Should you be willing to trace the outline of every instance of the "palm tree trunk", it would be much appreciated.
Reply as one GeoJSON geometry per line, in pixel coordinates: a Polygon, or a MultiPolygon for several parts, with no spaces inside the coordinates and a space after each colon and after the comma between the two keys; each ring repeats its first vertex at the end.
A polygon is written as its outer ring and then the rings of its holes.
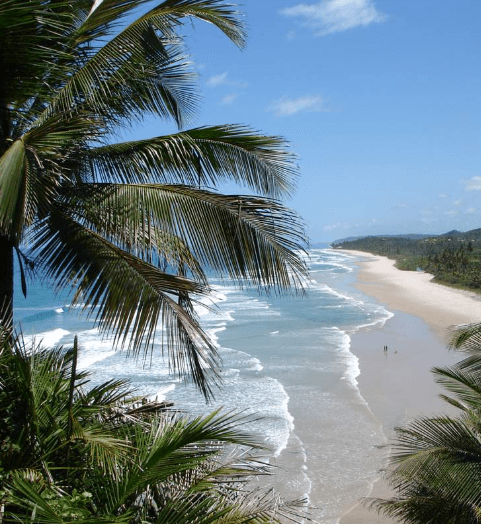
{"type": "Polygon", "coordinates": [[[11,330],[13,325],[13,294],[14,286],[13,282],[14,274],[14,262],[13,258],[14,254],[14,247],[11,241],[6,236],[0,236],[0,321],[7,330],[11,330]]]}

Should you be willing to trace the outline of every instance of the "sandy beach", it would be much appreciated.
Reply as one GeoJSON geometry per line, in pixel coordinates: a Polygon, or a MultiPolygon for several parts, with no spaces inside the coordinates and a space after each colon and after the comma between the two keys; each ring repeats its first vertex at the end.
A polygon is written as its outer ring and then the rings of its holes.
{"type": "MultiPolygon", "coordinates": [[[[461,359],[460,355],[447,351],[445,343],[448,328],[455,325],[481,321],[481,296],[476,294],[431,283],[432,275],[422,272],[400,271],[394,267],[394,261],[387,258],[362,252],[343,251],[363,258],[359,265],[355,287],[385,305],[395,315],[382,327],[366,328],[352,335],[351,350],[359,359],[361,373],[358,380],[361,393],[369,405],[375,417],[381,422],[388,441],[392,438],[394,428],[417,416],[451,411],[449,407],[438,398],[440,390],[433,380],[430,370],[433,366],[444,366],[453,364],[461,359]],[[382,351],[387,344],[388,352],[382,351]]],[[[354,508],[346,508],[346,512],[341,519],[341,524],[387,524],[393,521],[357,504],[354,508]]],[[[389,489],[381,477],[374,485],[371,496],[383,498],[389,496],[389,489]]]]}

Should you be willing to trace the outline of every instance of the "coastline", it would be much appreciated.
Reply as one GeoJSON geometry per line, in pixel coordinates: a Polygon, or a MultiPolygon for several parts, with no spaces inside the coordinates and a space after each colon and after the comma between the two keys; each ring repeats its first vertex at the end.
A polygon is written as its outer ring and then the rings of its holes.
{"type": "MultiPolygon", "coordinates": [[[[441,390],[434,382],[430,370],[434,366],[449,366],[460,360],[460,355],[446,350],[447,331],[451,326],[481,321],[481,296],[470,292],[451,288],[430,282],[433,276],[426,273],[401,271],[394,267],[394,261],[382,256],[356,251],[338,250],[360,258],[355,287],[384,305],[395,315],[383,325],[360,330],[352,335],[351,350],[359,359],[361,373],[358,378],[358,386],[374,415],[381,423],[388,441],[392,440],[394,428],[417,416],[453,412],[449,406],[437,397],[441,390]],[[387,344],[388,352],[382,351],[387,344]]],[[[390,524],[396,521],[367,509],[359,503],[347,509],[340,520],[340,524],[390,524]]],[[[374,483],[369,497],[390,497],[390,488],[381,476],[374,483]]],[[[380,463],[380,470],[387,465],[380,463]]]]}
{"type": "Polygon", "coordinates": [[[391,308],[418,316],[431,327],[441,341],[445,342],[447,328],[454,325],[477,322],[481,321],[481,296],[472,292],[453,288],[431,282],[433,275],[420,271],[401,271],[394,267],[395,261],[383,256],[374,255],[367,252],[340,250],[345,253],[366,258],[359,262],[359,269],[355,287],[391,308]]]}

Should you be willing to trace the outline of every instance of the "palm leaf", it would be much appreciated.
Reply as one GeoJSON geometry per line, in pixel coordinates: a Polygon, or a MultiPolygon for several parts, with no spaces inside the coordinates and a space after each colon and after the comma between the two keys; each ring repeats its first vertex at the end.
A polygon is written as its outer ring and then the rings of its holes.
{"type": "Polygon", "coordinates": [[[153,347],[157,326],[160,321],[165,331],[165,343],[169,357],[169,364],[173,373],[179,376],[189,375],[206,397],[212,395],[211,386],[217,383],[219,362],[217,351],[196,320],[184,311],[173,299],[171,295],[178,296],[180,292],[207,293],[204,287],[186,278],[168,274],[117,247],[98,234],[74,221],[68,215],[59,212],[56,216],[52,216],[50,222],[36,232],[39,263],[45,265],[48,276],[52,278],[61,286],[76,284],[77,291],[72,300],[72,304],[82,303],[89,307],[90,315],[95,314],[103,331],[115,331],[115,344],[129,343],[129,348],[137,355],[143,346],[145,353],[153,347]]]}
{"type": "Polygon", "coordinates": [[[73,521],[77,524],[128,524],[132,522],[133,515],[131,511],[126,511],[122,515],[98,516],[85,506],[79,504],[78,495],[70,496],[58,490],[46,489],[15,475],[11,483],[11,488],[15,493],[9,497],[9,502],[14,505],[12,513],[7,506],[6,517],[18,522],[18,507],[25,510],[22,520],[25,524],[69,524],[73,521]]]}
{"type": "Polygon", "coordinates": [[[193,255],[200,263],[224,273],[241,285],[250,281],[260,286],[266,286],[285,291],[293,286],[301,288],[300,283],[306,274],[306,267],[296,251],[301,249],[303,238],[302,227],[296,214],[273,200],[249,196],[227,196],[186,186],[174,185],[138,185],[125,184],[117,186],[99,186],[105,196],[103,200],[90,208],[86,207],[89,213],[86,217],[103,235],[111,236],[115,241],[131,250],[138,247],[128,243],[140,236],[148,236],[150,231],[160,230],[180,239],[188,246],[193,255]],[[117,214],[110,213],[110,209],[117,209],[117,214]]]}
{"type": "Polygon", "coordinates": [[[18,239],[24,225],[25,204],[27,185],[26,154],[26,150],[23,141],[17,139],[0,158],[0,234],[11,239],[18,239]]]}
{"type": "MultiPolygon", "coordinates": [[[[2,100],[2,111],[14,116],[13,123],[15,127],[29,120],[28,111],[37,105],[44,96],[50,93],[60,71],[65,79],[65,64],[74,62],[73,57],[67,53],[64,44],[64,36],[68,34],[75,22],[75,12],[78,1],[66,1],[44,2],[40,0],[5,0],[0,3],[0,100],[2,100]],[[7,109],[4,105],[10,104],[7,109]]],[[[2,124],[0,134],[5,128],[2,124]]],[[[1,137],[3,143],[7,137],[1,137]]]]}
{"type": "Polygon", "coordinates": [[[473,355],[451,367],[445,368],[434,367],[432,371],[434,373],[436,382],[452,393],[457,397],[458,401],[443,395],[442,397],[448,402],[465,411],[470,410],[481,410],[481,356],[473,355]]]}
{"type": "Polygon", "coordinates": [[[232,125],[197,128],[172,135],[124,143],[112,144],[90,150],[84,165],[85,179],[104,182],[137,183],[157,182],[170,184],[175,183],[201,187],[206,186],[215,186],[222,181],[231,180],[240,185],[244,185],[262,194],[276,198],[288,195],[293,191],[297,172],[294,155],[288,153],[285,141],[279,137],[264,136],[254,132],[245,126],[232,125]]]}
{"type": "Polygon", "coordinates": [[[479,471],[481,467],[481,450],[479,434],[461,419],[455,419],[448,417],[417,419],[406,428],[400,428],[396,431],[398,436],[395,446],[395,451],[392,457],[393,461],[397,466],[392,475],[391,479],[396,489],[407,489],[412,482],[435,489],[443,489],[447,496],[461,503],[481,505],[481,484],[479,480],[479,471]]]}
{"type": "MultiPolygon", "coordinates": [[[[243,41],[243,29],[236,12],[218,0],[167,0],[134,21],[95,53],[90,58],[75,74],[70,77],[52,102],[46,113],[69,110],[74,103],[78,108],[85,104],[111,119],[139,116],[148,112],[164,117],[172,117],[181,128],[186,118],[191,118],[197,103],[197,97],[192,86],[192,75],[187,57],[182,49],[182,41],[176,37],[173,31],[183,17],[194,17],[213,23],[230,38],[240,45],[243,41]]],[[[106,14],[106,9],[118,9],[118,3],[109,2],[105,9],[96,10],[85,20],[87,33],[98,23],[102,24],[113,12],[106,14]]],[[[78,34],[82,41],[82,27],[78,34]]]]}
{"type": "Polygon", "coordinates": [[[448,344],[450,348],[470,352],[479,352],[481,345],[481,323],[473,323],[460,326],[456,326],[451,330],[449,342],[448,344]]]}

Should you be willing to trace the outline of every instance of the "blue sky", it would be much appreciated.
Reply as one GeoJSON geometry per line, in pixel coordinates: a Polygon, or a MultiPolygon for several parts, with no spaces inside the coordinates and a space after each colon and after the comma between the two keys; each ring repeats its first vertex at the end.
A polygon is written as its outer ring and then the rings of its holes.
{"type": "MultiPolygon", "coordinates": [[[[481,61],[480,44],[481,0],[328,0],[299,2],[295,0],[244,0],[240,8],[245,14],[249,34],[247,49],[240,51],[218,32],[205,24],[196,23],[194,31],[188,30],[188,46],[198,67],[203,100],[196,125],[231,123],[247,124],[266,133],[285,136],[298,156],[301,175],[295,196],[287,203],[303,216],[311,239],[328,241],[348,236],[391,233],[442,233],[452,229],[466,230],[481,227],[481,61]]],[[[160,134],[158,129],[148,129],[149,134],[160,134]]]]}

